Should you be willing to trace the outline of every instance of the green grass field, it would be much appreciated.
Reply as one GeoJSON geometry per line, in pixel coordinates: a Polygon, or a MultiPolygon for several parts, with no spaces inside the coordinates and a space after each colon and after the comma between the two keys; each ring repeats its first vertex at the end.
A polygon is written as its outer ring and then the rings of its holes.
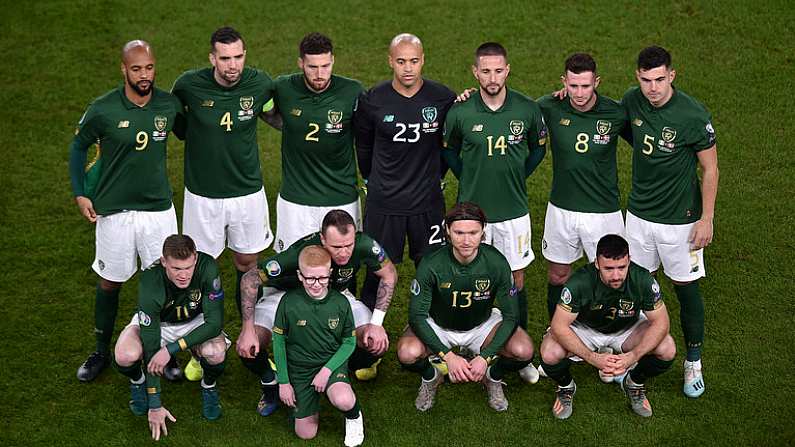
{"type": "MultiPolygon", "coordinates": [[[[721,174],[713,244],[706,252],[708,277],[701,283],[707,306],[707,336],[704,358],[707,393],[698,400],[686,400],[681,391],[681,352],[672,370],[649,383],[655,415],[650,421],[635,417],[617,386],[601,384],[591,367],[573,368],[579,387],[571,420],[555,421],[550,413],[554,386],[548,379],[529,386],[514,376],[508,378],[509,412],[498,415],[488,408],[482,388],[474,385],[442,386],[434,409],[421,415],[412,407],[419,378],[398,368],[393,346],[407,319],[407,286],[414,272],[411,263],[401,265],[398,292],[385,323],[393,344],[375,382],[354,384],[364,410],[368,445],[630,445],[786,445],[795,443],[793,379],[793,287],[794,165],[786,153],[795,142],[792,83],[795,78],[795,36],[791,4],[785,1],[739,2],[622,2],[608,6],[607,2],[406,2],[375,5],[359,1],[270,4],[263,2],[167,2],[69,1],[4,2],[0,19],[0,85],[3,160],[0,166],[0,210],[2,245],[0,349],[0,445],[130,445],[150,442],[146,421],[129,414],[127,379],[111,369],[91,384],[79,384],[74,371],[93,347],[93,227],[79,216],[69,188],[67,148],[75,125],[89,101],[120,84],[119,51],[124,42],[139,37],[152,43],[158,55],[158,85],[167,90],[183,70],[208,65],[209,35],[225,23],[240,29],[248,43],[248,63],[274,75],[296,71],[297,43],[306,32],[321,31],[333,37],[336,52],[335,73],[359,79],[369,86],[391,76],[386,61],[387,42],[398,32],[413,32],[423,39],[426,52],[425,75],[458,91],[474,84],[469,67],[475,47],[485,40],[498,40],[507,47],[512,69],[509,85],[536,98],[557,88],[564,58],[575,50],[592,52],[600,66],[602,94],[618,98],[632,84],[636,52],[649,44],[660,44],[673,52],[678,87],[706,103],[717,131],[721,174]]],[[[220,383],[225,415],[213,424],[202,419],[197,383],[164,384],[163,401],[177,419],[163,445],[299,445],[282,411],[265,420],[254,413],[259,387],[230,349],[227,370],[220,383]]],[[[528,268],[526,284],[530,301],[530,334],[537,343],[545,327],[546,265],[539,259],[528,268]]],[[[528,182],[534,227],[533,247],[539,257],[543,217],[551,179],[549,156],[528,182]]],[[[273,206],[280,182],[279,134],[261,123],[259,136],[267,194],[273,206]]],[[[324,405],[319,436],[311,445],[339,445],[344,434],[342,416],[324,405]]],[[[176,210],[182,209],[182,143],[171,137],[169,163],[176,210]]],[[[127,322],[135,305],[137,279],[123,288],[117,331],[127,322]]],[[[668,281],[661,281],[672,317],[672,332],[680,350],[679,307],[668,281]]],[[[619,162],[623,198],[629,191],[630,154],[623,142],[619,162]]],[[[232,261],[226,253],[221,260],[227,291],[234,291],[232,261]]],[[[240,332],[234,317],[225,326],[232,338],[240,332]]],[[[457,186],[453,180],[447,192],[450,204],[457,186]]],[[[235,317],[234,304],[228,299],[227,315],[235,317]]]]}

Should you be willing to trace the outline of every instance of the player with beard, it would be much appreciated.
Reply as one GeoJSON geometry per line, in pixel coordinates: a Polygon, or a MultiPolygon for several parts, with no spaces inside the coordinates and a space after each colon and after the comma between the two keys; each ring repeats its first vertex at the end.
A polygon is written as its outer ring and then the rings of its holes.
{"type": "Polygon", "coordinates": [[[332,209],[343,209],[354,218],[357,228],[361,228],[360,208],[358,198],[355,154],[353,144],[352,118],[358,95],[364,90],[360,82],[332,74],[334,59],[332,42],[328,37],[319,33],[310,33],[300,41],[298,64],[301,72],[278,77],[275,81],[274,101],[275,107],[263,115],[263,119],[281,130],[282,184],[276,207],[277,217],[275,251],[281,252],[298,240],[319,230],[322,219],[332,209]]]}
{"type": "MultiPolygon", "coordinates": [[[[221,255],[226,245],[233,251],[233,260],[237,273],[237,284],[244,273],[255,267],[258,254],[270,245],[273,237],[270,229],[267,200],[263,185],[257,140],[257,118],[272,97],[273,81],[265,72],[245,66],[246,46],[242,36],[229,26],[215,30],[211,37],[209,59],[213,67],[187,71],[176,80],[172,91],[182,102],[185,111],[174,133],[181,137],[184,133],[185,145],[183,231],[194,239],[198,250],[217,258],[221,255]]],[[[240,296],[238,287],[235,297],[239,310],[240,296]]]]}
{"type": "MultiPolygon", "coordinates": [[[[450,111],[445,122],[445,159],[459,181],[458,202],[471,201],[482,207],[490,223],[485,230],[485,241],[499,249],[511,265],[519,309],[518,323],[522,328],[527,328],[527,297],[524,288],[524,270],[534,259],[531,243],[531,229],[526,180],[544,157],[547,130],[539,107],[534,101],[520,93],[505,86],[510,71],[505,48],[497,42],[483,43],[477,50],[472,71],[479,84],[479,91],[468,101],[456,104],[450,111]]],[[[538,380],[538,372],[531,365],[520,372],[523,378],[532,383],[538,380]]]]}
{"type": "MultiPolygon", "coordinates": [[[[360,173],[367,183],[367,192],[364,223],[364,232],[382,243],[393,262],[402,262],[405,241],[408,236],[410,258],[417,264],[429,245],[444,243],[444,201],[439,182],[448,168],[441,162],[442,126],[456,95],[444,85],[423,77],[424,53],[422,43],[417,36],[410,34],[399,34],[392,39],[389,49],[389,64],[393,71],[393,79],[378,84],[361,96],[355,117],[357,154],[360,173]]],[[[368,272],[360,297],[372,308],[379,280],[372,272],[368,272]]]]}
{"type": "MultiPolygon", "coordinates": [[[[178,230],[166,168],[166,141],[181,107],[179,101],[170,94],[155,87],[155,57],[151,45],[141,40],[133,40],[123,46],[121,68],[125,84],[94,100],[80,120],[70,148],[69,169],[73,193],[80,212],[96,229],[96,251],[92,268],[100,277],[96,289],[94,314],[95,318],[96,349],[78,369],[77,376],[81,382],[92,381],[110,362],[110,344],[118,308],[120,288],[136,272],[138,256],[143,270],[161,257],[163,240],[178,230]],[[98,143],[97,157],[88,172],[84,171],[88,148],[98,143]]],[[[169,369],[166,374],[173,379],[176,371],[169,369]]]]}

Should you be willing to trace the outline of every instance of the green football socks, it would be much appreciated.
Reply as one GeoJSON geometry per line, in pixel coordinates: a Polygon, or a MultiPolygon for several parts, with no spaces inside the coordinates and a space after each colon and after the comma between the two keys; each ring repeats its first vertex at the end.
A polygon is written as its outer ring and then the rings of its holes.
{"type": "Polygon", "coordinates": [[[101,353],[105,354],[109,354],[112,337],[119,304],[119,296],[121,288],[117,288],[110,291],[103,290],[99,283],[96,285],[95,308],[95,322],[96,350],[101,353]]]}
{"type": "Polygon", "coordinates": [[[547,306],[549,319],[551,320],[553,316],[558,302],[560,298],[563,287],[563,285],[554,285],[548,282],[547,297],[547,306]]]}
{"type": "Polygon", "coordinates": [[[634,369],[630,371],[630,376],[633,382],[637,384],[642,384],[649,378],[657,376],[670,369],[673,363],[673,360],[662,360],[651,354],[643,357],[639,360],[637,365],[634,369]]]}
{"type": "Polygon", "coordinates": [[[703,298],[700,292],[698,281],[694,281],[684,285],[673,285],[680,304],[680,321],[686,345],[687,351],[686,357],[688,361],[695,361],[701,359],[701,349],[704,339],[705,326],[704,319],[705,314],[703,298]]]}

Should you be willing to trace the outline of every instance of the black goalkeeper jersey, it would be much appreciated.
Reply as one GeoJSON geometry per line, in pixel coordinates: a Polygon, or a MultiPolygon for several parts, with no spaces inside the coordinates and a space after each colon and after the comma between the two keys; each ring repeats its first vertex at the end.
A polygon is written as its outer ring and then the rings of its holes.
{"type": "Polygon", "coordinates": [[[441,159],[442,137],[445,117],[456,96],[450,89],[436,82],[424,79],[423,85],[412,98],[404,97],[393,88],[390,81],[384,81],[361,95],[354,118],[356,130],[356,143],[359,169],[363,177],[368,180],[367,210],[390,215],[410,215],[419,214],[443,207],[444,200],[440,188],[440,179],[447,170],[441,159]]]}

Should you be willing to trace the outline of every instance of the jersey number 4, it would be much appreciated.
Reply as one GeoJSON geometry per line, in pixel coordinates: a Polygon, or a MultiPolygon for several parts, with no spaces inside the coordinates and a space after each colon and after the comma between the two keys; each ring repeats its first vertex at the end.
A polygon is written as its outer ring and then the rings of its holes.
{"type": "Polygon", "coordinates": [[[231,130],[233,123],[231,116],[231,112],[226,112],[222,117],[220,121],[220,124],[223,128],[225,125],[227,132],[231,132],[231,130]]]}

